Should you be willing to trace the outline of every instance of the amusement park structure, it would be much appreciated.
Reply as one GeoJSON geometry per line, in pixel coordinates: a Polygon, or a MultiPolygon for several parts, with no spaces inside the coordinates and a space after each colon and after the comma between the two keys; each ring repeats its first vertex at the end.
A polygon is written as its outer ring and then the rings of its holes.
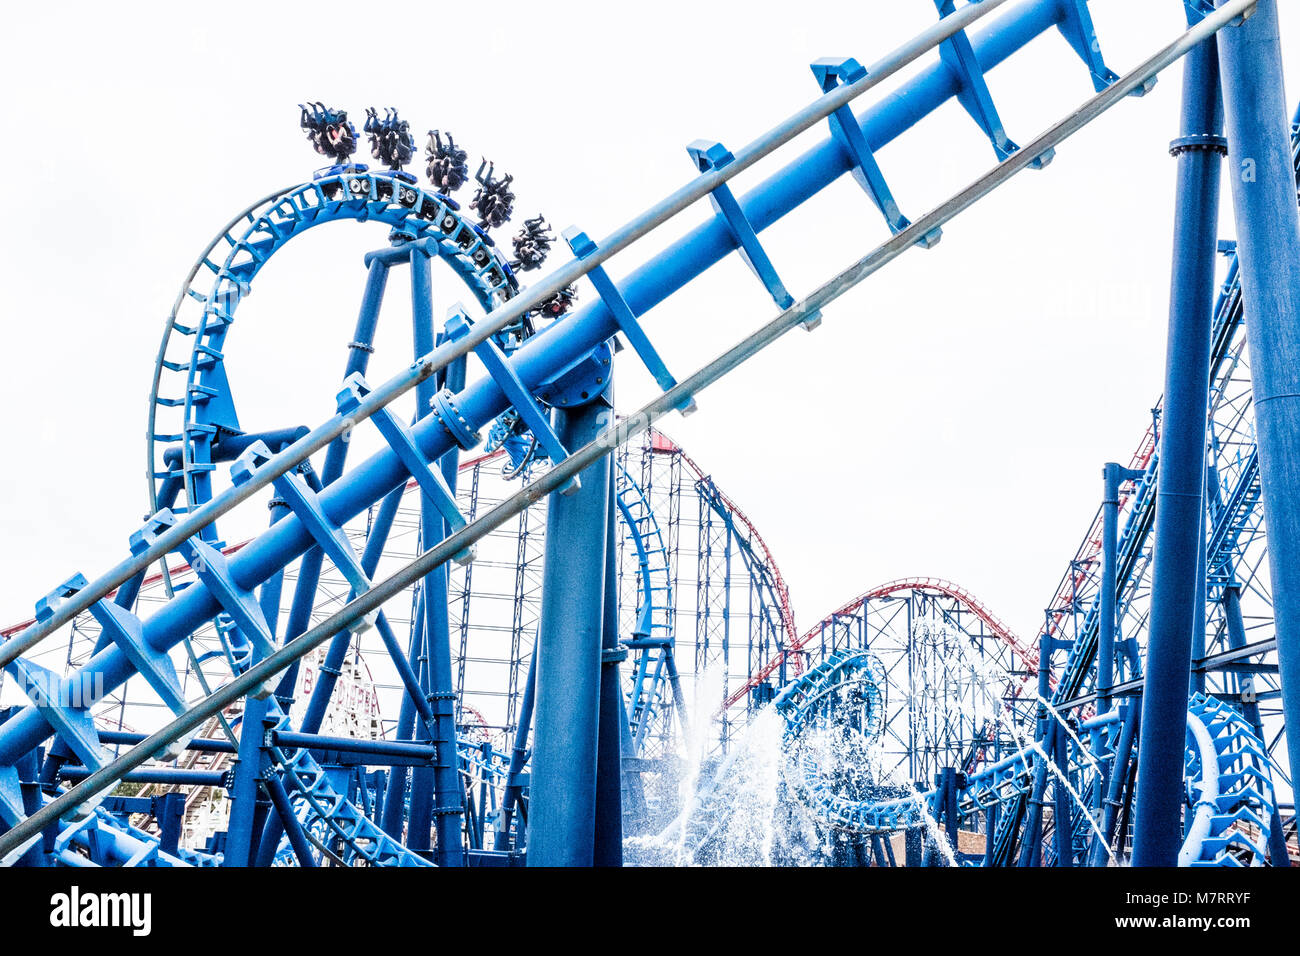
{"type": "Polygon", "coordinates": [[[1277,0],[1161,0],[1185,11],[1187,30],[1122,77],[1107,67],[1087,0],[934,0],[935,24],[868,67],[845,57],[810,64],[821,95],[743,149],[699,139],[687,148],[698,176],[598,242],[574,226],[557,233],[502,168],[441,129],[429,131],[423,179],[404,168],[420,155],[408,122],[393,108],[368,110],[361,132],[336,105],[302,104],[300,125],[329,166],[240,210],[198,256],[175,301],[157,354],[146,431],[148,513],[121,562],[93,579],[72,569],[0,643],[0,861],[16,866],[551,866],[746,862],[894,866],[1287,866],[1298,859],[1294,786],[1300,763],[1300,558],[1300,213],[1300,125],[1284,104],[1277,0]],[[1130,460],[1103,465],[1098,509],[1033,635],[1019,633],[959,583],[921,576],[874,586],[801,631],[776,557],[752,519],[707,471],[707,450],[686,449],[656,423],[673,412],[708,414],[706,388],[790,332],[834,320],[834,301],[909,250],[935,246],[945,224],[1026,169],[1044,169],[1061,143],[1182,62],[1182,126],[1172,144],[1177,191],[1165,390],[1130,460]],[[238,309],[281,249],[314,228],[342,221],[385,226],[344,308],[357,311],[326,421],[308,426],[242,398],[258,330],[238,309]],[[846,174],[884,217],[890,238],[799,299],[786,285],[759,235],[846,174]],[[655,344],[653,308],[736,251],[778,313],[688,376],[655,344]],[[923,216],[905,216],[876,153],[953,100],[993,145],[994,166],[923,216]],[[1095,94],[1026,144],[1008,138],[984,74],[1050,32],[1090,76],[1095,94]],[[396,376],[371,380],[381,313],[394,283],[409,284],[410,341],[396,376]],[[706,198],[713,215],[616,280],[605,264],[706,198]],[[641,364],[663,392],[640,409],[614,409],[614,368],[641,364]],[[1217,235],[1222,176],[1228,176],[1237,239],[1217,235]],[[825,137],[781,167],[770,154],[815,128],[825,137]],[[434,308],[434,288],[458,282],[463,303],[434,308]],[[729,181],[760,164],[766,177],[742,194],[729,181]],[[565,245],[572,258],[544,273],[547,257],[565,245]],[[375,163],[352,159],[364,139],[375,163]]]}

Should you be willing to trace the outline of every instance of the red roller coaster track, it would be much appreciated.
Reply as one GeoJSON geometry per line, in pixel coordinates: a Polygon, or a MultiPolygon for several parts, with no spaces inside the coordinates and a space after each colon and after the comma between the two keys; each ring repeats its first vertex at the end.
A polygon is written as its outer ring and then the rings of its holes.
{"type": "MultiPolygon", "coordinates": [[[[735,520],[746,528],[762,552],[765,563],[772,575],[777,599],[780,605],[782,622],[786,635],[787,647],[799,640],[790,604],[789,590],[774,556],[762,536],[752,522],[730,497],[714,484],[715,492],[732,514],[735,520]]],[[[711,477],[668,436],[657,429],[652,428],[649,433],[652,448],[657,451],[678,454],[689,469],[700,480],[711,477]]]]}
{"type": "Polygon", "coordinates": [[[941,593],[960,601],[968,608],[989,628],[990,632],[1009,647],[1020,659],[1028,672],[1036,671],[1038,660],[1037,650],[1025,644],[1009,627],[970,592],[956,584],[939,578],[926,577],[896,579],[869,590],[825,617],[783,652],[775,656],[727,699],[723,708],[729,708],[741,700],[755,687],[769,678],[781,665],[784,660],[798,661],[797,653],[834,622],[836,618],[853,613],[869,601],[907,590],[923,590],[941,593]]]}

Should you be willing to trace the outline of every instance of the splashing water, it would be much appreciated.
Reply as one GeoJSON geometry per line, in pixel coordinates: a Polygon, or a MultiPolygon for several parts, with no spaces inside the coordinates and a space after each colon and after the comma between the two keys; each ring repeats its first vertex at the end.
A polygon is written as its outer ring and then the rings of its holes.
{"type": "MultiPolygon", "coordinates": [[[[762,708],[729,737],[725,750],[719,747],[721,727],[717,707],[727,683],[721,671],[711,670],[697,675],[693,688],[688,735],[669,758],[666,785],[660,787],[656,819],[669,821],[656,832],[625,838],[625,861],[631,865],[720,866],[819,865],[831,864],[841,843],[863,837],[833,828],[800,794],[821,784],[851,800],[902,798],[916,802],[927,841],[951,867],[959,865],[956,851],[913,782],[904,776],[902,764],[887,768],[881,740],[870,740],[838,718],[813,720],[791,739],[783,716],[773,707],[762,708]]],[[[951,642],[957,658],[944,664],[969,670],[964,692],[933,695],[921,705],[956,712],[1005,728],[1026,767],[1033,752],[1068,794],[1106,850],[1112,864],[1120,864],[1093,813],[1063,767],[1050,760],[1003,697],[1007,676],[988,673],[997,665],[992,659],[971,660],[960,641],[951,642]]],[[[1095,773],[1102,765],[1063,718],[1049,706],[1049,713],[1064,726],[1082,760],[1095,773]]],[[[924,697],[925,689],[908,689],[906,699],[924,697]]],[[[918,626],[947,627],[944,623],[919,621],[918,626]]]]}
{"type": "Polygon", "coordinates": [[[782,775],[790,757],[784,736],[785,721],[772,707],[762,709],[732,737],[726,755],[710,757],[716,721],[712,721],[723,683],[707,672],[698,679],[690,724],[692,732],[679,754],[680,778],[675,817],[658,833],[628,837],[624,842],[625,862],[634,865],[702,865],[739,866],[802,865],[821,861],[804,849],[816,831],[810,811],[799,802],[787,798],[782,775]]]}
{"type": "MultiPolygon", "coordinates": [[[[1018,755],[1028,767],[1027,753],[1032,751],[1042,760],[1047,771],[1062,784],[1098,839],[1113,864],[1121,865],[1091,807],[1087,804],[1059,765],[1048,757],[1043,747],[1030,737],[1026,729],[1004,705],[990,706],[991,699],[987,693],[975,700],[977,717],[991,719],[1010,731],[1016,743],[1018,755]]],[[[1046,712],[1060,724],[1077,746],[1077,751],[1097,774],[1101,771],[1100,764],[1087,748],[1070,725],[1049,702],[1036,692],[1031,692],[1032,698],[1044,705],[1046,712]]],[[[988,670],[992,662],[972,665],[986,686],[989,679],[988,670]]]]}

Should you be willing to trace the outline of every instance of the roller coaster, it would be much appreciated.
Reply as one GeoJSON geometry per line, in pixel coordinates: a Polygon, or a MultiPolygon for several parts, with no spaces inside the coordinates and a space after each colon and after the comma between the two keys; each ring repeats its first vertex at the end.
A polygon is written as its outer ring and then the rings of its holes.
{"type": "Polygon", "coordinates": [[[1293,290],[1300,287],[1300,121],[1284,104],[1277,0],[1182,0],[1187,30],[1121,77],[1106,64],[1087,0],[934,0],[934,25],[871,65],[836,57],[811,63],[817,98],[742,149],[700,139],[687,148],[696,176],[597,243],[575,226],[561,233],[571,257],[530,285],[557,242],[545,217],[526,218],[511,242],[501,238],[527,189],[441,131],[430,131],[425,184],[407,170],[416,144],[395,109],[366,113],[374,167],[351,159],[360,137],[344,110],[309,102],[300,123],[329,165],[242,208],[198,255],[173,304],[156,357],[146,430],[148,515],[122,561],[93,579],[76,570],[0,633],[0,859],[8,866],[552,866],[785,863],[866,866],[1288,866],[1298,859],[1294,786],[1300,761],[1300,571],[1300,324],[1293,290]],[[800,633],[784,575],[755,523],[660,422],[672,413],[708,415],[706,388],[797,328],[814,334],[838,298],[909,250],[934,247],[947,223],[1025,170],[1045,170],[1060,144],[1181,62],[1183,85],[1166,389],[1130,460],[1104,464],[1099,507],[1032,637],[1018,635],[968,589],[942,578],[901,578],[868,589],[800,633]],[[240,396],[256,367],[258,330],[239,310],[279,252],[313,229],[345,221],[385,227],[388,243],[365,255],[354,329],[325,421],[304,426],[240,396]],[[759,235],[847,174],[884,219],[890,237],[799,299],[787,288],[759,235]],[[737,252],[777,311],[729,349],[680,378],[652,339],[652,309],[737,252]],[[913,220],[902,213],[876,154],[953,100],[988,139],[997,162],[958,193],[913,220]],[[985,75],[1051,32],[1082,65],[1096,93],[1025,145],[1009,139],[985,75]],[[410,346],[390,379],[370,380],[381,310],[393,322],[390,284],[409,280],[410,346]],[[641,409],[614,411],[614,368],[641,364],[662,391],[641,409]],[[605,264],[648,234],[674,238],[616,281],[605,264]],[[1237,239],[1217,235],[1223,170],[1228,173],[1237,239]],[[771,154],[814,129],[822,139],[780,167],[771,154]],[[713,215],[679,235],[673,220],[707,198],[713,215]],[[433,290],[456,282],[463,301],[436,315],[433,290]],[[759,165],[767,176],[740,194],[730,180],[759,165]]]}

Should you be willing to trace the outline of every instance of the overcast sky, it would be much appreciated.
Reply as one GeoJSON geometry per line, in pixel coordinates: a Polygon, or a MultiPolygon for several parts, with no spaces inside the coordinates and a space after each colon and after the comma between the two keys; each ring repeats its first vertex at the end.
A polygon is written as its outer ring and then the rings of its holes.
{"type": "MultiPolygon", "coordinates": [[[[0,477],[0,623],[30,617],[33,601],[77,570],[93,577],[121,559],[146,507],[144,429],[154,354],[171,303],[194,257],[234,213],[273,189],[305,180],[320,163],[299,131],[297,103],[314,98],[348,110],[359,125],[366,106],[398,106],[417,132],[438,126],[516,176],[517,222],[536,211],[601,238],[691,176],[685,143],[707,136],[737,149],[815,97],[811,60],[848,54],[867,65],[934,21],[931,2],[692,3],[664,0],[651,5],[574,2],[449,5],[267,4],[24,4],[10,11],[0,46],[0,77],[12,153],[0,239],[0,300],[6,360],[0,384],[4,454],[0,477]]],[[[1174,170],[1166,145],[1177,133],[1180,69],[1172,69],[1148,98],[1127,101],[1063,147],[1047,172],[1028,172],[949,226],[938,249],[912,252],[830,308],[820,331],[795,334],[698,398],[700,414],[664,426],[747,512],[771,545],[789,584],[800,630],[867,587],[899,576],[938,575],[964,584],[1021,632],[1032,633],[1098,503],[1102,462],[1129,458],[1162,386],[1174,170]]],[[[276,256],[241,309],[226,351],[246,427],[316,424],[329,415],[362,287],[361,254],[386,243],[383,227],[346,224],[317,229],[276,256]]],[[[760,285],[734,255],[648,316],[645,323],[670,367],[681,377],[775,313],[760,285]]],[[[888,236],[881,218],[847,176],[762,236],[784,280],[799,296],[888,236]]],[[[967,116],[952,103],[878,155],[902,210],[915,218],[987,168],[995,154],[967,116]]],[[[1093,92],[1086,70],[1054,31],[989,75],[1008,134],[1025,143],[1093,92]]],[[[1182,0],[1092,0],[1104,55],[1122,73],[1183,29],[1182,0]]],[[[610,264],[617,279],[709,212],[705,206],[610,264]]],[[[409,332],[392,321],[371,379],[409,362],[409,332]]],[[[618,404],[631,409],[653,394],[649,376],[625,358],[618,404]]],[[[740,179],[736,192],[771,174],[825,133],[820,129],[740,179]]],[[[1283,9],[1289,78],[1300,68],[1300,19],[1283,9]]],[[[465,296],[447,280],[434,291],[443,307],[465,296]]],[[[1225,188],[1224,235],[1232,234],[1225,188]]]]}

